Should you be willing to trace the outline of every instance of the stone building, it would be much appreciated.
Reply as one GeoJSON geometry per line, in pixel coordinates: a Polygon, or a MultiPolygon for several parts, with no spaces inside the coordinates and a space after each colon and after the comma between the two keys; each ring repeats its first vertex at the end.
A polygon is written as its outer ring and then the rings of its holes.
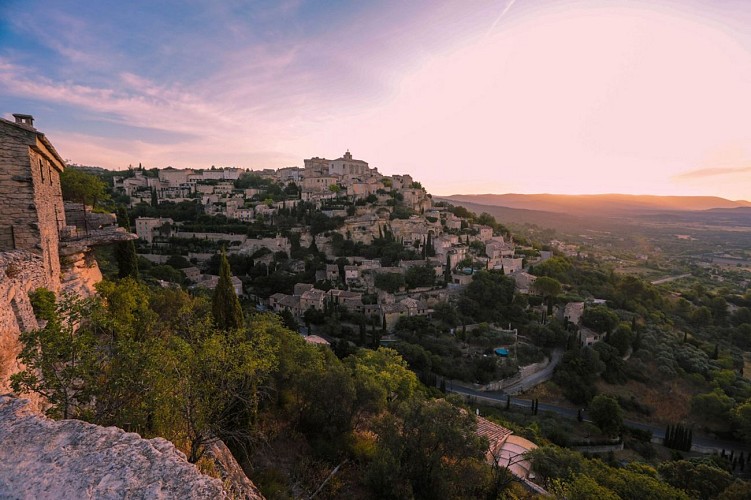
{"type": "Polygon", "coordinates": [[[92,253],[92,246],[109,244],[137,238],[116,225],[114,215],[94,214],[77,204],[63,204],[60,176],[65,167],[64,161],[44,135],[33,127],[33,118],[28,115],[15,114],[15,121],[0,119],[0,394],[9,390],[9,375],[19,370],[17,359],[20,348],[18,337],[21,332],[39,328],[29,298],[29,293],[41,287],[60,293],[87,295],[93,293],[93,284],[103,278],[92,253]]]}
{"type": "Polygon", "coordinates": [[[51,283],[59,283],[60,267],[58,247],[60,230],[66,226],[64,206],[61,193],[60,176],[64,169],[64,161],[46,137],[33,127],[33,116],[14,113],[15,121],[0,119],[0,251],[27,250],[42,256],[42,263],[51,283]]]}
{"type": "Polygon", "coordinates": [[[330,162],[328,173],[332,175],[342,176],[347,174],[352,175],[365,175],[369,173],[368,163],[362,160],[354,159],[348,149],[343,156],[330,162]]]}

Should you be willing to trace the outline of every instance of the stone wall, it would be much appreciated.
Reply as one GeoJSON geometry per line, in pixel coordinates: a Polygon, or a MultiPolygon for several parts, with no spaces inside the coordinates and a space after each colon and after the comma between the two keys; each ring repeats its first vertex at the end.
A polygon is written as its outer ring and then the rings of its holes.
{"type": "Polygon", "coordinates": [[[19,249],[31,251],[42,255],[46,272],[52,277],[52,283],[56,283],[60,272],[58,257],[58,229],[66,224],[59,177],[63,166],[44,136],[32,128],[14,124],[6,120],[0,120],[0,228],[4,228],[0,235],[0,251],[19,249]]]}
{"type": "Polygon", "coordinates": [[[9,376],[22,368],[16,359],[20,351],[19,336],[21,332],[39,328],[29,297],[29,293],[41,287],[60,292],[73,294],[84,297],[91,296],[94,292],[94,284],[102,280],[102,276],[95,259],[87,247],[61,258],[63,265],[62,275],[56,280],[51,276],[44,264],[44,256],[29,251],[19,250],[0,253],[0,394],[10,391],[9,376]]]}
{"type": "Polygon", "coordinates": [[[32,309],[28,293],[38,288],[43,287],[50,289],[54,287],[42,261],[42,256],[28,251],[17,250],[0,253],[0,393],[10,392],[9,381],[9,376],[21,368],[16,359],[20,351],[18,337],[21,331],[36,329],[38,325],[32,309]]]}

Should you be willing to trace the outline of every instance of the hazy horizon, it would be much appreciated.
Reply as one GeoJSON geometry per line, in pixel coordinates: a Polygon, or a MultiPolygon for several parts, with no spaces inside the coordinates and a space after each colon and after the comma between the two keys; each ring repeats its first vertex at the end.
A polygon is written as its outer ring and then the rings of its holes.
{"type": "Polygon", "coordinates": [[[212,165],[259,169],[302,165],[303,157],[339,158],[347,149],[385,174],[410,173],[432,193],[604,194],[609,193],[667,196],[714,196],[741,201],[751,194],[751,31],[751,4],[742,0],[636,1],[559,0],[479,0],[470,6],[446,0],[433,1],[361,3],[290,0],[272,3],[235,1],[218,3],[77,1],[29,2],[9,0],[0,5],[0,113],[30,113],[64,157],[78,163],[119,170],[141,163],[146,167],[207,168],[212,165]]]}

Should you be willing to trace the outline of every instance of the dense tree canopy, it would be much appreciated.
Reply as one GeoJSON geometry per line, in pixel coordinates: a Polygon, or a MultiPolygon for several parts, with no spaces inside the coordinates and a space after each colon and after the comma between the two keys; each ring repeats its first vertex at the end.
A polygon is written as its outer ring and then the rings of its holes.
{"type": "Polygon", "coordinates": [[[85,205],[90,204],[96,206],[98,202],[105,200],[109,197],[106,184],[98,177],[74,168],[68,168],[63,171],[60,177],[62,193],[65,200],[77,202],[85,205]]]}

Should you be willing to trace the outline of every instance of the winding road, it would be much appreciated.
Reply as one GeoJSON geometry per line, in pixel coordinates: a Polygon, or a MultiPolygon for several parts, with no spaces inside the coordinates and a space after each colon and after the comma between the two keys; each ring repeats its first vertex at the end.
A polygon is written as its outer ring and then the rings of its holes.
{"type": "MultiPolygon", "coordinates": [[[[732,450],[739,451],[743,450],[749,453],[749,446],[742,442],[717,439],[706,436],[693,435],[693,445],[696,451],[707,452],[711,453],[717,451],[724,450],[728,451],[732,450]]],[[[478,402],[484,402],[491,405],[505,405],[508,395],[505,391],[490,392],[478,391],[461,386],[453,385],[450,381],[446,381],[446,391],[473,397],[478,402]]],[[[624,420],[624,426],[652,432],[653,438],[664,439],[666,424],[646,423],[624,420]]],[[[578,410],[540,402],[538,406],[539,410],[553,413],[568,418],[577,419],[578,410]]],[[[530,400],[512,397],[511,404],[516,407],[523,408],[531,408],[532,401],[530,400]]],[[[586,412],[584,412],[585,421],[591,422],[586,416],[586,412]]]]}

